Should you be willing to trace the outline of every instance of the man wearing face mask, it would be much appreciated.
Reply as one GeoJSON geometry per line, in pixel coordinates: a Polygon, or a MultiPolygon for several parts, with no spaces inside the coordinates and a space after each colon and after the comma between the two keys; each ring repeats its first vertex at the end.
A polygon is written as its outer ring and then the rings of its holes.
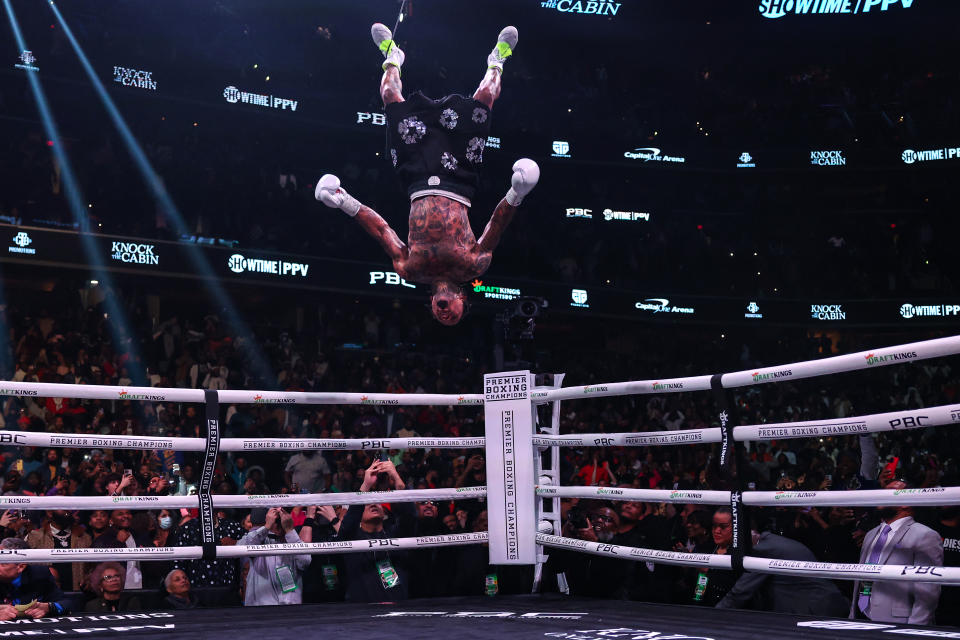
{"type": "MultiPolygon", "coordinates": [[[[932,529],[915,521],[912,508],[908,506],[885,506],[877,509],[882,522],[865,535],[859,562],[865,564],[907,565],[913,567],[943,566],[944,554],[940,535],[932,529]]],[[[941,591],[940,584],[920,582],[888,581],[855,581],[849,618],[866,619],[878,622],[929,625],[935,622],[935,614],[941,591]]],[[[902,490],[909,487],[903,480],[895,480],[885,485],[886,489],[902,490]]]]}
{"type": "MultiPolygon", "coordinates": [[[[46,511],[46,516],[40,528],[30,532],[25,540],[31,549],[75,549],[91,547],[91,538],[75,520],[73,512],[64,510],[46,511]]],[[[56,574],[58,583],[61,589],[77,591],[81,590],[84,574],[82,561],[73,563],[56,563],[51,565],[56,574]]]]}
{"type": "MultiPolygon", "coordinates": [[[[303,595],[303,572],[311,564],[311,557],[308,553],[299,555],[257,556],[248,558],[249,568],[247,575],[244,606],[280,605],[285,604],[301,604],[303,595]]],[[[292,515],[278,507],[269,509],[257,508],[251,511],[250,518],[253,528],[241,538],[237,545],[246,546],[271,544],[298,543],[303,542],[294,528],[292,515]]]]}

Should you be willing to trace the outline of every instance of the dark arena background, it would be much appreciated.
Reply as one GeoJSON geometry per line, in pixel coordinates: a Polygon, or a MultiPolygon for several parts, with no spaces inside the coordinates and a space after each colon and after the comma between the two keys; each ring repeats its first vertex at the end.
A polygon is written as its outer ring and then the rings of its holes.
{"type": "Polygon", "coordinates": [[[960,3],[950,0],[310,0],[0,0],[0,473],[0,636],[260,638],[267,634],[598,639],[960,637],[960,447],[951,429],[960,423],[960,270],[957,259],[960,159],[960,3]],[[393,168],[380,87],[384,58],[369,35],[373,23],[387,24],[403,53],[403,95],[474,94],[502,27],[515,25],[520,40],[505,62],[468,220],[478,238],[509,187],[515,160],[528,157],[539,165],[541,179],[523,200],[483,274],[462,283],[468,310],[459,325],[445,326],[431,317],[431,286],[400,272],[358,221],[314,199],[320,176],[334,173],[348,193],[383,216],[406,243],[411,202],[393,168]],[[512,429],[491,431],[496,402],[483,375],[530,370],[516,399],[532,407],[533,450],[513,475],[512,429]],[[529,517],[536,562],[494,563],[494,528],[529,517]],[[537,484],[534,500],[509,502],[514,482],[537,484]],[[426,491],[380,505],[364,492],[426,491]]]}

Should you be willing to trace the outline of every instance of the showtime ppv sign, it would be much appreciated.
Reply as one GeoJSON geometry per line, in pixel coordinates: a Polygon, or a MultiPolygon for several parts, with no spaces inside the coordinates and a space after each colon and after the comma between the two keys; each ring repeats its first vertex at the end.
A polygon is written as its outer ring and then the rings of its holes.
{"type": "Polygon", "coordinates": [[[761,0],[758,9],[763,17],[775,19],[791,15],[848,14],[861,14],[885,12],[889,9],[897,7],[908,9],[913,5],[914,0],[761,0]]]}

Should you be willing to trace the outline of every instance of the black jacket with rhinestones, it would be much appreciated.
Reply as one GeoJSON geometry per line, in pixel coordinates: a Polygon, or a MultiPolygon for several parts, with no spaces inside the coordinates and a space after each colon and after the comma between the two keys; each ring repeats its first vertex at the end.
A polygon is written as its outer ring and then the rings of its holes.
{"type": "Polygon", "coordinates": [[[468,202],[472,200],[478,187],[482,155],[490,127],[490,109],[475,99],[454,94],[435,101],[415,92],[405,102],[393,103],[386,106],[388,156],[409,196],[419,192],[449,192],[460,196],[468,202]]]}

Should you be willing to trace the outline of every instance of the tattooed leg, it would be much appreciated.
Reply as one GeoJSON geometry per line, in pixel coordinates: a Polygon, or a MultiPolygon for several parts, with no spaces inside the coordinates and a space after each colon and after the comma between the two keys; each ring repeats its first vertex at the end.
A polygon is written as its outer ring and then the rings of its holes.
{"type": "Polygon", "coordinates": [[[385,107],[388,104],[405,101],[402,95],[402,85],[400,77],[400,71],[398,67],[393,65],[388,65],[385,69],[381,81],[380,94],[385,107]]]}
{"type": "Polygon", "coordinates": [[[491,109],[494,103],[499,96],[501,91],[501,70],[489,67],[483,79],[473,96],[474,99],[482,103],[491,109]]]}

